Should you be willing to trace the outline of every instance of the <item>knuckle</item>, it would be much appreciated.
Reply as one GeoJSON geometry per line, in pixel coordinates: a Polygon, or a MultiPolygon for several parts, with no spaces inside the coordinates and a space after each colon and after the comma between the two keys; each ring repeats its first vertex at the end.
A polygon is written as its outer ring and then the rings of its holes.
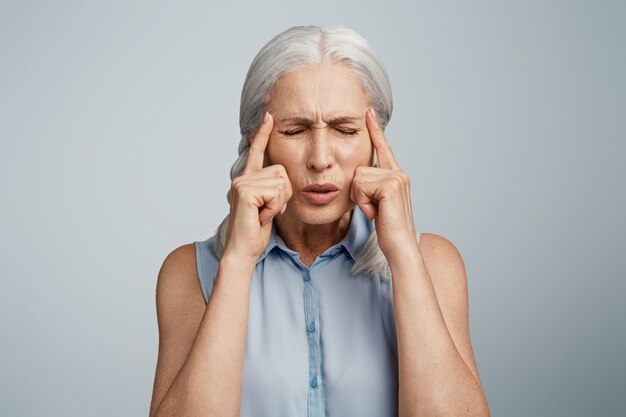
{"type": "Polygon", "coordinates": [[[242,195],[244,192],[245,188],[246,188],[244,183],[240,180],[233,184],[232,188],[238,195],[242,195]]]}
{"type": "Polygon", "coordinates": [[[287,172],[285,167],[281,164],[276,164],[274,165],[276,173],[280,176],[287,176],[287,172]]]}
{"type": "Polygon", "coordinates": [[[241,197],[243,194],[243,190],[241,186],[239,185],[233,188],[233,194],[237,196],[237,197],[241,197]]]}
{"type": "Polygon", "coordinates": [[[395,176],[393,181],[391,181],[391,185],[395,191],[398,191],[402,189],[403,187],[403,181],[399,176],[395,176]]]}

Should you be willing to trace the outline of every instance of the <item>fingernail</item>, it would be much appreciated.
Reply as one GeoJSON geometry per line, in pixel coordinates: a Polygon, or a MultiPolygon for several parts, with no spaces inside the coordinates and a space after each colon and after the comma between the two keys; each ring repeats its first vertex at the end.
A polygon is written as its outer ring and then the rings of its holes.
{"type": "Polygon", "coordinates": [[[283,214],[287,207],[287,203],[286,202],[281,210],[281,215],[283,214]]]}
{"type": "Polygon", "coordinates": [[[374,109],[373,106],[370,110],[370,113],[373,118],[376,118],[376,114],[374,109]]]}
{"type": "Polygon", "coordinates": [[[269,120],[270,115],[268,111],[266,111],[264,117],[264,122],[270,121],[269,120]]]}

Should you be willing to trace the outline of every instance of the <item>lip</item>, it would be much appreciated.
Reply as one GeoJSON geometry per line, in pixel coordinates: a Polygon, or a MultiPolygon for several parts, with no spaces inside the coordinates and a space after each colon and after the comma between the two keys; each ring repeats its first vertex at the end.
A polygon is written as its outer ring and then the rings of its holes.
{"type": "Polygon", "coordinates": [[[316,183],[304,187],[301,191],[302,194],[315,204],[324,205],[322,204],[327,204],[335,198],[339,193],[339,188],[335,184],[331,183],[316,183]],[[327,191],[325,192],[318,192],[320,191],[327,191]]]}
{"type": "Polygon", "coordinates": [[[320,192],[308,191],[302,191],[301,193],[311,201],[316,204],[322,205],[327,204],[333,200],[340,192],[338,189],[333,191],[329,191],[324,193],[320,192]]]}
{"type": "Polygon", "coordinates": [[[306,192],[309,191],[337,191],[339,188],[332,183],[316,184],[318,183],[316,183],[303,188],[302,191],[306,192]]]}

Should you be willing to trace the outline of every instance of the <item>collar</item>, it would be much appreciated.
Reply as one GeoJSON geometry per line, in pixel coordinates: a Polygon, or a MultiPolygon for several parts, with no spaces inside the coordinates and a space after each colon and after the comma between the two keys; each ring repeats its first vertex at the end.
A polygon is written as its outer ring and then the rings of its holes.
{"type": "MultiPolygon", "coordinates": [[[[343,246],[354,261],[375,228],[374,222],[369,220],[357,204],[353,209],[349,229],[343,239],[338,243],[327,249],[321,256],[334,256],[343,246]]],[[[273,222],[268,244],[256,263],[260,262],[276,247],[291,256],[297,258],[299,253],[287,247],[284,241],[276,232],[273,222]]]]}

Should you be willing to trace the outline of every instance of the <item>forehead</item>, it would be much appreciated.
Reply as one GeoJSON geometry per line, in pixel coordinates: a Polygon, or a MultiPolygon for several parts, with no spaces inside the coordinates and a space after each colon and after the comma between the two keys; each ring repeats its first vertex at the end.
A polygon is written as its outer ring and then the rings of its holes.
{"type": "Polygon", "coordinates": [[[270,110],[280,117],[314,117],[318,116],[357,115],[362,117],[368,107],[369,100],[365,89],[361,81],[346,64],[338,63],[328,63],[317,66],[304,68],[287,74],[278,79],[272,92],[269,104],[270,110]]]}

